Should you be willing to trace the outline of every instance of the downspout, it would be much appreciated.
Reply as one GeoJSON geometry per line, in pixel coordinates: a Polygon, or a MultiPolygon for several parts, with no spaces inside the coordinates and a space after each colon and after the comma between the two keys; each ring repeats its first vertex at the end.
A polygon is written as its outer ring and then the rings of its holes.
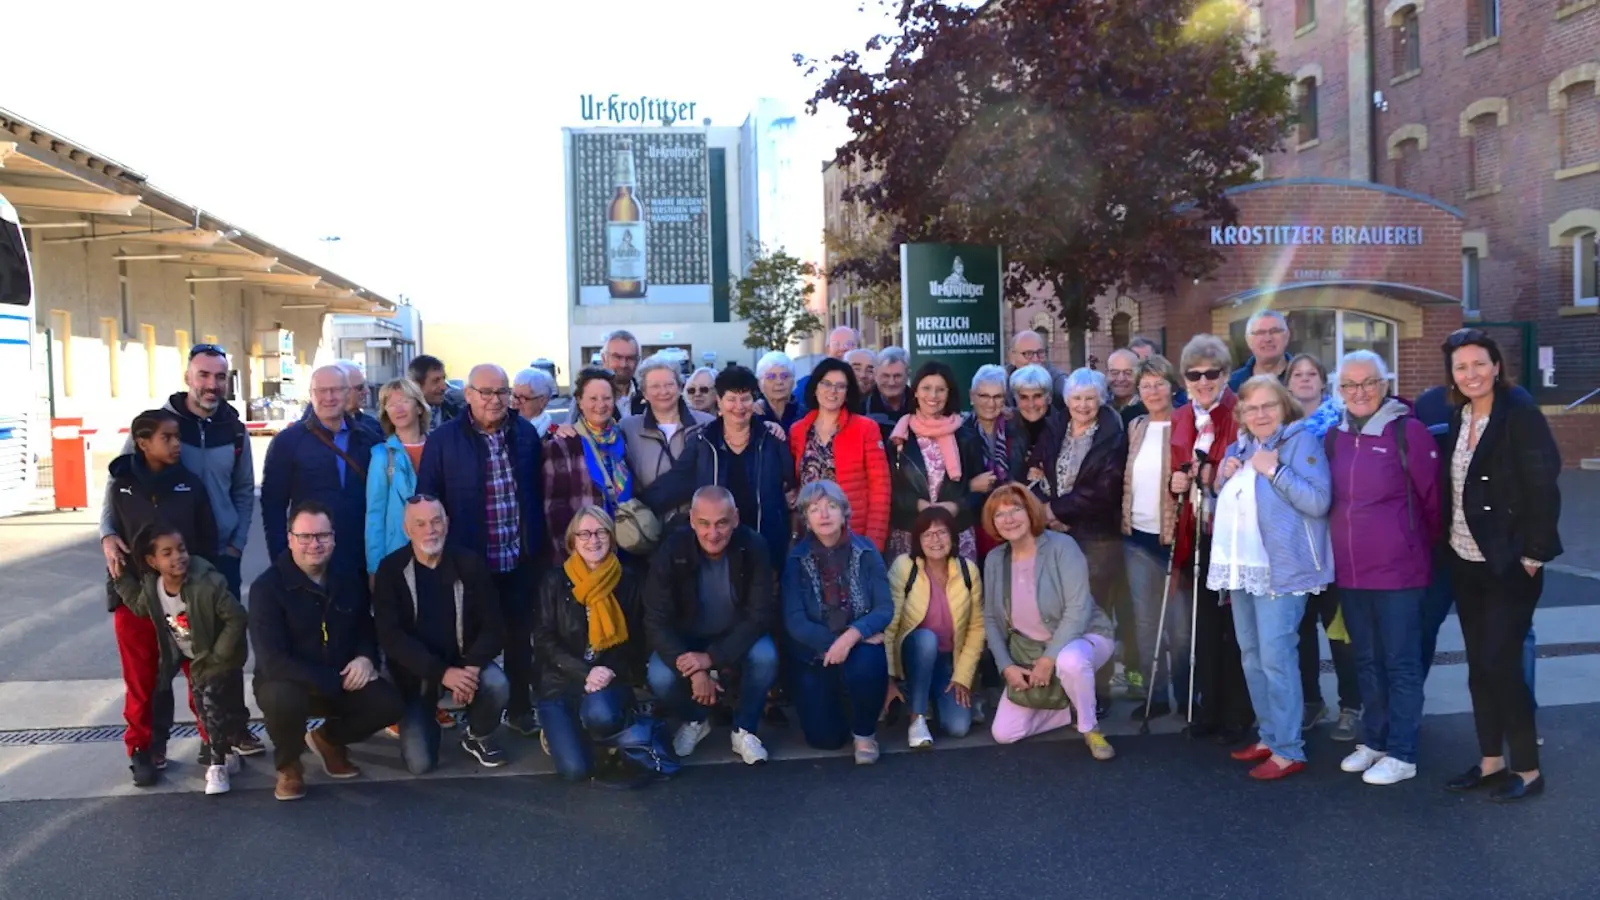
{"type": "Polygon", "coordinates": [[[1380,163],[1380,142],[1378,132],[1378,121],[1379,105],[1376,100],[1377,82],[1376,52],[1377,16],[1374,0],[1365,0],[1365,22],[1367,51],[1366,58],[1367,81],[1369,88],[1365,99],[1368,119],[1368,147],[1370,182],[1382,183],[1380,163]]]}

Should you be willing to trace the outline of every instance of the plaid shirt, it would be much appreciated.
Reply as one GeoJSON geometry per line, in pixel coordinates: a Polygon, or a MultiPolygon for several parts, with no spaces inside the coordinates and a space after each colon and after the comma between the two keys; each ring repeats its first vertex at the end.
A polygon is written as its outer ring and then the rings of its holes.
{"type": "Polygon", "coordinates": [[[519,521],[515,479],[505,430],[497,429],[492,432],[481,432],[488,449],[486,488],[487,560],[493,572],[502,573],[515,569],[519,561],[519,521]]]}

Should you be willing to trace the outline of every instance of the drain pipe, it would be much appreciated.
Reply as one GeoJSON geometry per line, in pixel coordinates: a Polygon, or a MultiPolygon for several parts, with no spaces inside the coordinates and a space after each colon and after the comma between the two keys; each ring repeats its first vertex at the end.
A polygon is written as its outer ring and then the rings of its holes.
{"type": "MultiPolygon", "coordinates": [[[[1382,183],[1380,164],[1380,141],[1378,133],[1378,114],[1380,110],[1379,90],[1377,86],[1378,72],[1376,64],[1377,11],[1375,7],[1375,0],[1365,0],[1366,60],[1367,81],[1369,88],[1367,94],[1369,179],[1372,183],[1382,183]]],[[[1386,100],[1381,106],[1387,106],[1386,100]]]]}

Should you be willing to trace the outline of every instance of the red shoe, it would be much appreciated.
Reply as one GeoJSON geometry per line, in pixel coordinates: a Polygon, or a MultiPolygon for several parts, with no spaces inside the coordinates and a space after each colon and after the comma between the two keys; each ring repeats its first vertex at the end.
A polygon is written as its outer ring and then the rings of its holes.
{"type": "Polygon", "coordinates": [[[1272,751],[1262,743],[1256,743],[1244,748],[1234,751],[1230,755],[1232,759],[1243,762],[1259,763],[1272,757],[1272,751]]]}
{"type": "Polygon", "coordinates": [[[1263,781],[1277,780],[1301,771],[1305,768],[1305,764],[1298,761],[1292,761],[1286,766],[1280,767],[1268,758],[1252,769],[1249,773],[1250,777],[1263,781]]]}

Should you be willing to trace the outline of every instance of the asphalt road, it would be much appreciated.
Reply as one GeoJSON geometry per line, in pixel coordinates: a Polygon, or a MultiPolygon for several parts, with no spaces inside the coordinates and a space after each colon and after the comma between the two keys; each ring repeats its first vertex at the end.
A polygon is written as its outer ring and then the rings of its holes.
{"type": "Polygon", "coordinates": [[[1123,739],[1115,762],[1097,765],[1077,741],[891,756],[869,770],[840,759],[694,768],[675,782],[628,794],[569,785],[549,776],[321,786],[299,804],[275,804],[264,791],[9,804],[0,809],[0,900],[177,897],[180,883],[211,899],[327,896],[367,900],[477,896],[621,898],[1040,897],[1223,897],[1592,898],[1599,895],[1600,774],[1588,763],[1600,734],[1600,706],[1541,711],[1550,794],[1515,808],[1446,793],[1437,784],[1475,760],[1468,716],[1433,717],[1425,725],[1421,777],[1398,787],[1372,788],[1335,768],[1343,746],[1315,739],[1312,773],[1274,784],[1255,784],[1213,743],[1176,737],[1123,739]]]}

